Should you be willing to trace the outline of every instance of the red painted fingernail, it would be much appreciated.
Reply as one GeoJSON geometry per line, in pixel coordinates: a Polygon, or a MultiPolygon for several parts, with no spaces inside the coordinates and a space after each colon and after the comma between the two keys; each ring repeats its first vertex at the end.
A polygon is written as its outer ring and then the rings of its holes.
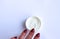
{"type": "Polygon", "coordinates": [[[24,31],[26,34],[27,30],[27,29],[25,29],[24,31]]]}
{"type": "Polygon", "coordinates": [[[13,37],[16,38],[17,38],[17,36],[13,37]]]}
{"type": "Polygon", "coordinates": [[[34,29],[32,29],[31,32],[34,32],[34,29]]]}
{"type": "Polygon", "coordinates": [[[35,35],[38,37],[40,37],[40,33],[39,33],[35,35]]]}

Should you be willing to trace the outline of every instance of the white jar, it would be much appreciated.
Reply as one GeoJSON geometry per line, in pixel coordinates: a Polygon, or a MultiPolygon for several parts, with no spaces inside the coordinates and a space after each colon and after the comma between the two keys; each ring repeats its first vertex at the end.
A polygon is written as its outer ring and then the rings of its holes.
{"type": "Polygon", "coordinates": [[[41,27],[41,21],[39,17],[35,16],[31,17],[29,17],[26,21],[26,27],[29,31],[30,30],[34,28],[36,31],[40,29],[41,27]]]}

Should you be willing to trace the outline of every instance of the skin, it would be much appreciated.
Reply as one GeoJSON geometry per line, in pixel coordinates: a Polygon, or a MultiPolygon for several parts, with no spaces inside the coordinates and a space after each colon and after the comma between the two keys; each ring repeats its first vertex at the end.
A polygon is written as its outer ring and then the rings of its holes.
{"type": "MultiPolygon", "coordinates": [[[[27,29],[25,29],[18,38],[19,39],[32,39],[33,36],[35,31],[34,29],[31,30],[27,36],[26,37],[27,31],[27,29]]],[[[35,39],[39,39],[40,37],[40,33],[37,33],[34,38],[35,39]]],[[[13,37],[10,39],[17,39],[17,36],[13,37]]]]}

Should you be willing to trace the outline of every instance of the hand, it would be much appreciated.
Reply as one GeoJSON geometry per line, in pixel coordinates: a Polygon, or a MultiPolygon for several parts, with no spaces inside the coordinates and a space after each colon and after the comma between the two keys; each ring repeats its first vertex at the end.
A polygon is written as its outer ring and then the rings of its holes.
{"type": "MultiPolygon", "coordinates": [[[[32,39],[33,36],[35,31],[34,29],[31,30],[27,36],[26,37],[27,31],[27,29],[25,29],[18,38],[19,39],[32,39]]],[[[40,37],[40,33],[39,33],[35,35],[34,39],[39,39],[40,37]]],[[[13,37],[10,39],[17,39],[17,37],[13,37]]]]}

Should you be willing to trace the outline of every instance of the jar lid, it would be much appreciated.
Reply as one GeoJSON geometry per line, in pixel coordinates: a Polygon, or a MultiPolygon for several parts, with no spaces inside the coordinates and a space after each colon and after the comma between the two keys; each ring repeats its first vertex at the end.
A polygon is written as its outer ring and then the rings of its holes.
{"type": "Polygon", "coordinates": [[[39,17],[35,16],[31,17],[29,17],[26,21],[26,27],[29,31],[30,30],[34,28],[35,30],[39,30],[41,26],[41,21],[39,17]]]}

